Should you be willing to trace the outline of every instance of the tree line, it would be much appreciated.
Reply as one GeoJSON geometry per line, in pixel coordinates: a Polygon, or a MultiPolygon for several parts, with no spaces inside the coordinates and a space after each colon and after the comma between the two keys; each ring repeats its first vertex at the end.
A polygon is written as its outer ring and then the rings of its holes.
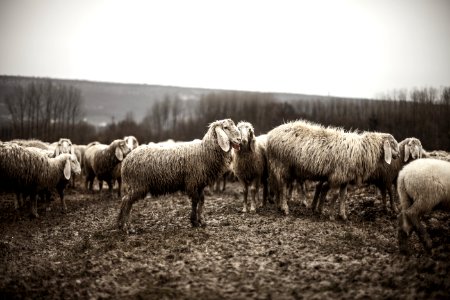
{"type": "Polygon", "coordinates": [[[203,137],[209,123],[219,119],[230,118],[236,122],[244,120],[252,123],[257,134],[265,133],[285,122],[302,118],[325,125],[342,127],[349,130],[390,132],[399,141],[407,137],[418,137],[426,149],[434,150],[438,149],[450,151],[450,86],[438,89],[430,87],[411,90],[396,90],[380,95],[375,99],[351,99],[327,97],[313,97],[280,101],[274,94],[250,92],[214,92],[204,95],[198,100],[185,100],[175,97],[169,97],[154,103],[148,110],[143,120],[137,122],[130,111],[123,120],[113,121],[103,128],[98,128],[83,121],[83,99],[79,88],[46,82],[33,82],[24,87],[17,86],[4,100],[11,117],[10,122],[0,127],[0,140],[16,138],[37,138],[47,141],[53,141],[63,136],[71,139],[76,143],[84,144],[96,140],[105,143],[127,135],[134,135],[143,143],[163,141],[169,139],[185,141],[203,137]]]}

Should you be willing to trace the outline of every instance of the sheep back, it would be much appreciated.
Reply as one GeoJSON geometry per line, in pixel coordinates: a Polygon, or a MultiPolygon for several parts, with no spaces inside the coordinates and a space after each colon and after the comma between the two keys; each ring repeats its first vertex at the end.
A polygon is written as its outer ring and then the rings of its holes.
{"type": "Polygon", "coordinates": [[[384,133],[368,132],[359,133],[353,132],[345,132],[342,128],[326,127],[306,121],[300,120],[281,125],[269,132],[267,149],[269,160],[278,160],[282,165],[286,164],[296,169],[296,172],[309,179],[326,178],[331,185],[335,186],[353,181],[361,182],[366,180],[377,167],[377,163],[384,159],[383,144],[387,141],[394,153],[398,151],[398,145],[392,135],[384,133]]]}

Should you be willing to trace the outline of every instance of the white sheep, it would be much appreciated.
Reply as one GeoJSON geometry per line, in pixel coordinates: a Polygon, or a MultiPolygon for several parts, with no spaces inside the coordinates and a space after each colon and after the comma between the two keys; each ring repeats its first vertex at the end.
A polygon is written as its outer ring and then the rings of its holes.
{"type": "MultiPolygon", "coordinates": [[[[327,192],[331,188],[340,188],[339,196],[340,204],[339,215],[344,220],[348,219],[345,212],[345,199],[348,183],[355,182],[359,184],[367,180],[382,160],[390,165],[392,158],[398,158],[398,144],[392,135],[386,133],[368,132],[347,132],[340,128],[326,127],[303,120],[298,120],[281,125],[268,132],[268,143],[267,150],[269,163],[270,175],[275,177],[273,181],[277,187],[276,197],[281,208],[287,215],[289,211],[286,199],[283,195],[284,186],[283,182],[289,182],[296,179],[320,181],[328,181],[322,188],[319,202],[324,203],[327,192]]],[[[334,206],[333,204],[331,217],[334,217],[334,206]]],[[[316,206],[313,200],[312,208],[316,206]]]]}
{"type": "Polygon", "coordinates": [[[41,192],[46,193],[56,189],[59,194],[64,212],[67,210],[64,198],[64,190],[71,176],[71,173],[79,174],[81,170],[80,166],[75,156],[70,154],[63,154],[53,158],[49,158],[46,154],[36,150],[20,146],[14,143],[0,143],[0,189],[7,192],[23,193],[25,195],[30,197],[32,205],[32,215],[38,217],[36,201],[36,195],[41,192]]]}
{"type": "Polygon", "coordinates": [[[402,253],[408,252],[408,248],[407,241],[412,231],[416,232],[426,251],[430,252],[432,247],[432,242],[425,228],[421,223],[421,218],[426,214],[439,207],[440,209],[450,210],[450,162],[431,158],[425,158],[416,160],[407,165],[400,171],[397,182],[397,191],[400,199],[401,211],[398,218],[399,222],[398,234],[399,248],[402,253]]]}
{"type": "Polygon", "coordinates": [[[256,202],[256,198],[258,195],[260,186],[263,185],[263,204],[266,205],[268,190],[268,171],[266,149],[266,144],[267,140],[266,136],[260,137],[258,140],[254,133],[254,129],[251,123],[242,121],[236,125],[241,133],[242,143],[239,150],[235,149],[233,151],[234,155],[233,164],[233,172],[243,187],[243,207],[242,212],[254,212],[257,206],[256,202]],[[248,192],[249,186],[251,194],[250,207],[248,207],[248,192]]]}
{"type": "Polygon", "coordinates": [[[86,185],[92,192],[94,178],[97,177],[100,191],[102,190],[103,180],[107,183],[109,188],[109,192],[112,193],[115,167],[123,160],[130,151],[126,143],[122,138],[115,140],[109,145],[94,143],[87,146],[85,153],[85,163],[84,165],[86,177],[86,185]]]}
{"type": "Polygon", "coordinates": [[[159,147],[151,146],[139,147],[130,153],[124,160],[122,166],[122,177],[124,182],[128,187],[128,193],[123,197],[120,212],[118,218],[118,226],[122,229],[127,228],[131,208],[134,202],[145,197],[147,193],[156,196],[181,191],[185,192],[192,200],[191,222],[194,227],[206,225],[203,215],[204,195],[204,188],[211,182],[223,174],[231,159],[231,147],[238,148],[241,142],[240,132],[231,119],[212,122],[201,142],[189,142],[170,147],[159,147]]]}

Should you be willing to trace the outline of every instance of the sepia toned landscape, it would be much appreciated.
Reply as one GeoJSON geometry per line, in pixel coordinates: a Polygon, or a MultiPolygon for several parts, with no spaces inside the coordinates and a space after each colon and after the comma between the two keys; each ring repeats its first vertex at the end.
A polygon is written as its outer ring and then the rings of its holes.
{"type": "Polygon", "coordinates": [[[0,299],[406,299],[450,299],[450,0],[347,0],[247,1],[46,0],[0,0],[0,299]]]}

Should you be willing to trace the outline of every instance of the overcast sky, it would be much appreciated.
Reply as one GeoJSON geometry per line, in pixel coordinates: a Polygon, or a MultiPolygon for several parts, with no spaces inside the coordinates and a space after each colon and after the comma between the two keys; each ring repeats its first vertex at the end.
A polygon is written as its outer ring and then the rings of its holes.
{"type": "Polygon", "coordinates": [[[370,98],[393,89],[450,85],[450,0],[422,0],[288,1],[234,0],[220,1],[171,0],[150,1],[39,0],[0,0],[0,74],[166,85],[260,91],[285,92],[370,98]]]}

